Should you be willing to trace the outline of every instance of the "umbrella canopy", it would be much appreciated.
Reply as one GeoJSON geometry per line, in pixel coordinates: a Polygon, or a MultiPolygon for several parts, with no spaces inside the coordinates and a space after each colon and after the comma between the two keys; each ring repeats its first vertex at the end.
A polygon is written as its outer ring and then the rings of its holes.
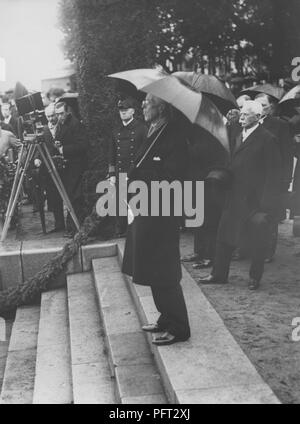
{"type": "Polygon", "coordinates": [[[176,76],[179,80],[185,83],[197,92],[201,92],[206,94],[218,108],[225,117],[230,109],[239,109],[235,98],[231,91],[227,88],[225,84],[216,77],[212,75],[207,75],[199,73],[193,72],[176,72],[171,75],[176,76]]]}
{"type": "Polygon", "coordinates": [[[183,113],[191,122],[200,126],[208,131],[219,140],[225,149],[229,152],[229,146],[226,126],[224,124],[222,115],[212,101],[200,92],[193,91],[190,87],[181,83],[178,78],[172,75],[168,75],[156,70],[138,69],[133,71],[128,71],[110,75],[109,77],[125,79],[135,85],[138,89],[156,96],[167,102],[183,113]],[[135,84],[135,77],[137,82],[135,84]]]}
{"type": "Polygon", "coordinates": [[[284,96],[280,101],[279,103],[281,104],[285,103],[286,104],[288,103],[293,106],[299,106],[300,104],[300,85],[297,85],[289,91],[284,96]]]}
{"type": "Polygon", "coordinates": [[[143,89],[146,85],[159,80],[169,75],[164,71],[158,68],[152,69],[144,68],[146,69],[137,69],[126,71],[115,73],[107,76],[110,77],[124,80],[129,82],[135,86],[139,90],[145,91],[143,89]]]}
{"type": "Polygon", "coordinates": [[[263,93],[267,95],[271,96],[278,100],[281,100],[285,93],[284,89],[280,87],[274,86],[270,84],[262,84],[256,86],[250,87],[241,91],[241,94],[247,94],[253,98],[258,94],[263,93]]]}

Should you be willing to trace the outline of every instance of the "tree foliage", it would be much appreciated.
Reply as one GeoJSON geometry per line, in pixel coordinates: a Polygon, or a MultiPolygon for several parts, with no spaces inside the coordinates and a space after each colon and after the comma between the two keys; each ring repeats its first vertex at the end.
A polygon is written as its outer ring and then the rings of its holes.
{"type": "Polygon", "coordinates": [[[77,65],[78,88],[80,95],[81,112],[88,129],[91,146],[90,163],[91,169],[98,169],[100,174],[96,178],[105,173],[107,162],[107,150],[112,129],[116,122],[116,98],[121,90],[129,92],[133,89],[125,84],[117,84],[106,76],[111,73],[128,69],[150,67],[157,63],[172,71],[185,68],[194,69],[198,68],[226,77],[231,74],[245,75],[250,74],[259,79],[272,79],[287,75],[292,54],[298,56],[297,49],[300,49],[298,24],[299,0],[119,0],[61,0],[61,26],[65,34],[65,47],[67,56],[77,65]]]}

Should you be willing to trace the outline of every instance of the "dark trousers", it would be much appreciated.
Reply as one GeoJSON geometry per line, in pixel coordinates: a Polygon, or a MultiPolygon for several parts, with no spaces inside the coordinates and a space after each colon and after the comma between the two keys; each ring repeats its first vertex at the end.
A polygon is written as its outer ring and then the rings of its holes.
{"type": "MultiPolygon", "coordinates": [[[[250,252],[250,257],[251,263],[249,273],[250,278],[259,281],[261,280],[264,270],[264,262],[270,238],[270,219],[265,213],[256,213],[249,219],[245,225],[245,232],[248,236],[250,252]]],[[[216,254],[212,274],[216,280],[227,281],[229,273],[232,255],[235,247],[218,240],[216,247],[216,254]]]]}
{"type": "Polygon", "coordinates": [[[190,338],[190,331],[187,310],[182,290],[180,283],[176,285],[162,288],[157,286],[151,287],[153,297],[156,308],[161,314],[157,323],[163,329],[169,332],[176,337],[184,340],[190,338]]]}
{"type": "Polygon", "coordinates": [[[278,224],[277,220],[275,220],[270,223],[270,228],[269,237],[266,255],[266,258],[271,259],[275,254],[277,248],[278,238],[278,224]]]}
{"type": "Polygon", "coordinates": [[[128,224],[128,220],[127,215],[125,216],[120,216],[119,211],[119,204],[120,200],[122,202],[122,206],[124,206],[126,200],[127,204],[128,202],[130,197],[128,196],[124,199],[120,199],[119,196],[119,177],[117,174],[116,193],[116,200],[117,204],[116,211],[115,230],[115,231],[117,235],[126,233],[128,224]]]}
{"type": "Polygon", "coordinates": [[[218,228],[222,213],[222,209],[224,201],[224,190],[218,187],[215,183],[206,181],[205,184],[204,207],[204,224],[200,227],[194,229],[194,253],[199,255],[200,259],[206,259],[213,260],[215,256],[215,251],[218,228]]]}
{"type": "Polygon", "coordinates": [[[55,222],[55,226],[60,227],[64,227],[64,222],[63,203],[62,199],[54,183],[49,175],[47,175],[45,181],[46,194],[48,206],[48,210],[52,211],[54,216],[55,222]]]}

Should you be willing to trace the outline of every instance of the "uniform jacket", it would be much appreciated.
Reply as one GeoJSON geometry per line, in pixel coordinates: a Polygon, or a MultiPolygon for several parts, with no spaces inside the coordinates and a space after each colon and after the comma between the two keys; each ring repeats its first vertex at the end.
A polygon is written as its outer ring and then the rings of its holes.
{"type": "MultiPolygon", "coordinates": [[[[159,285],[160,287],[178,284],[181,278],[181,269],[179,249],[179,218],[172,216],[168,217],[160,216],[136,216],[132,224],[128,228],[122,271],[132,276],[134,282],[144,285],[159,285]]],[[[188,157],[187,142],[179,127],[169,123],[161,134],[153,148],[138,169],[136,165],[160,130],[154,132],[141,147],[129,174],[130,181],[135,180],[143,180],[150,187],[151,181],[157,181],[166,180],[170,182],[184,179],[188,163],[188,157]],[[162,159],[157,162],[157,158],[162,159]]]]}
{"type": "Polygon", "coordinates": [[[81,196],[81,183],[84,171],[86,170],[87,164],[87,160],[86,155],[88,147],[88,142],[83,125],[73,116],[70,114],[63,124],[58,124],[56,132],[56,140],[61,142],[63,147],[63,155],[67,162],[63,173],[62,174],[62,180],[71,201],[81,196]]]}
{"type": "Polygon", "coordinates": [[[280,203],[280,184],[282,180],[282,162],[278,143],[274,136],[260,125],[257,129],[253,131],[243,143],[241,142],[242,138],[242,134],[236,137],[234,143],[235,147],[231,161],[230,168],[233,175],[233,182],[227,196],[219,227],[218,236],[219,240],[233,246],[238,246],[243,228],[248,219],[257,212],[265,213],[273,217],[277,217],[280,203]]]}
{"type": "Polygon", "coordinates": [[[132,165],[133,165],[135,156],[145,138],[147,133],[147,129],[145,125],[141,122],[136,119],[132,119],[134,120],[127,126],[122,125],[113,133],[113,137],[111,141],[109,153],[109,169],[110,175],[117,175],[121,172],[127,173],[132,165]]]}

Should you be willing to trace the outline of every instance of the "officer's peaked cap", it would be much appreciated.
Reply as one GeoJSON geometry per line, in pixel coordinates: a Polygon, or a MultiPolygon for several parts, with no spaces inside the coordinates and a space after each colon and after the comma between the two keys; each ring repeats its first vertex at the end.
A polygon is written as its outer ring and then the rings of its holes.
{"type": "Polygon", "coordinates": [[[119,100],[117,105],[119,109],[124,109],[135,108],[135,100],[132,98],[125,98],[127,99],[119,100]]]}

